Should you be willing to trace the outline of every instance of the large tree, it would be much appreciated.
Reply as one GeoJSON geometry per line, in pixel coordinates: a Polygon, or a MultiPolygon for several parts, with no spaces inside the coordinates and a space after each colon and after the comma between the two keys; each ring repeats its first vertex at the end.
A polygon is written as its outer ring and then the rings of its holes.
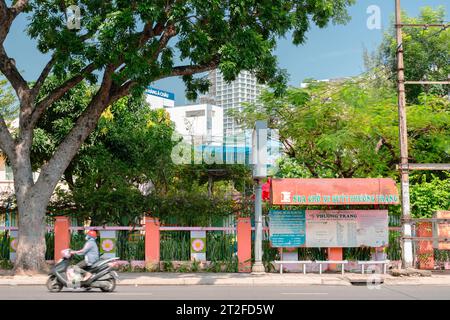
{"type": "MultiPolygon", "coordinates": [[[[415,81],[421,80],[440,81],[445,81],[450,73],[450,49],[449,45],[450,41],[450,29],[446,28],[431,28],[403,27],[403,40],[405,71],[406,80],[415,81]]],[[[396,79],[397,75],[397,44],[394,25],[385,33],[383,41],[379,49],[369,62],[369,67],[386,66],[390,71],[392,79],[396,79]]],[[[431,7],[422,7],[418,17],[409,17],[404,11],[402,14],[402,22],[408,24],[441,24],[445,23],[447,14],[445,6],[441,6],[435,9],[431,7]]],[[[448,94],[449,87],[442,85],[408,85],[406,88],[407,99],[409,103],[417,103],[421,93],[444,95],[448,94]]],[[[393,81],[391,86],[395,87],[397,83],[393,81]]]]}
{"type": "Polygon", "coordinates": [[[277,38],[292,31],[294,43],[299,44],[305,40],[305,34],[312,22],[323,28],[330,21],[341,23],[348,19],[346,8],[355,0],[260,0],[231,0],[227,1],[181,0],[114,1],[94,0],[67,1],[45,0],[0,0],[0,70],[6,77],[15,91],[20,104],[19,125],[16,136],[11,135],[2,116],[0,119],[0,147],[6,154],[13,167],[15,192],[19,214],[19,240],[15,265],[16,270],[40,270],[45,268],[44,254],[45,250],[45,209],[56,185],[79,148],[95,127],[100,116],[107,107],[122,97],[133,92],[140,92],[148,84],[159,79],[175,76],[183,76],[189,97],[195,96],[197,91],[207,89],[206,81],[192,76],[218,67],[222,71],[226,80],[232,80],[242,69],[252,70],[260,81],[275,85],[284,82],[282,74],[278,70],[273,52],[277,38]],[[93,94],[87,107],[74,122],[72,128],[55,150],[51,158],[39,168],[39,178],[33,181],[30,153],[35,126],[48,108],[84,79],[99,83],[98,90],[93,94]],[[21,14],[29,15],[28,35],[37,42],[38,49],[51,57],[36,80],[31,84],[25,80],[14,61],[5,50],[4,43],[14,21],[21,14]],[[67,29],[66,6],[76,4],[81,10],[81,30],[67,29]],[[65,81],[45,96],[39,94],[50,72],[65,81]]]}

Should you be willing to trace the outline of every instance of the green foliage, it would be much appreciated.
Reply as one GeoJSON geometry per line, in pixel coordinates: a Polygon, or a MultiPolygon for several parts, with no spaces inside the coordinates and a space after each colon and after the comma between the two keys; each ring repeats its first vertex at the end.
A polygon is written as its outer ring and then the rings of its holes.
{"type": "Polygon", "coordinates": [[[237,249],[236,235],[231,234],[226,234],[222,231],[218,231],[216,232],[212,231],[208,231],[207,236],[206,245],[207,243],[206,252],[206,257],[207,261],[232,261],[237,249]]]}
{"type": "Polygon", "coordinates": [[[0,261],[5,260],[9,260],[10,256],[10,242],[9,233],[7,232],[3,232],[1,233],[0,234],[0,261]]]}
{"type": "Polygon", "coordinates": [[[412,213],[415,218],[431,218],[435,211],[440,210],[450,210],[450,174],[447,173],[447,179],[442,180],[435,176],[427,181],[427,177],[423,176],[421,180],[411,186],[410,194],[411,200],[411,207],[412,213]]]}
{"type": "Polygon", "coordinates": [[[327,253],[325,248],[299,248],[299,259],[302,260],[310,260],[314,261],[317,260],[326,260],[327,258],[327,253]]]}
{"type": "MultiPolygon", "coordinates": [[[[145,198],[140,189],[142,185],[151,184],[156,188],[165,189],[168,182],[166,178],[172,169],[170,154],[173,142],[171,138],[173,126],[164,110],[150,110],[142,99],[124,98],[104,112],[99,122],[97,129],[72,161],[64,176],[70,191],[57,190],[58,198],[51,205],[51,210],[59,214],[65,210],[70,214],[76,214],[78,219],[89,219],[95,224],[111,223],[121,225],[130,225],[138,223],[141,216],[146,211],[145,198]]],[[[73,121],[70,115],[77,112],[77,108],[83,109],[84,101],[77,101],[74,105],[61,99],[60,104],[67,106],[70,110],[56,108],[39,123],[42,139],[49,145],[56,146],[65,135],[65,131],[70,129],[70,125],[73,121]],[[68,127],[58,127],[59,122],[68,124],[68,127]],[[66,118],[61,118],[64,112],[68,114],[66,118]]],[[[40,161],[47,161],[53,150],[35,139],[34,145],[36,166],[40,166],[40,161]]]]}
{"type": "Polygon", "coordinates": [[[0,117],[7,121],[11,121],[15,119],[18,115],[18,109],[17,100],[12,90],[8,85],[8,81],[3,78],[0,72],[0,117]]]}
{"type": "Polygon", "coordinates": [[[194,261],[192,262],[190,271],[196,273],[194,272],[199,272],[200,270],[200,261],[198,261],[194,259],[194,261]]]}
{"type": "Polygon", "coordinates": [[[343,257],[345,260],[358,261],[365,261],[370,260],[371,256],[371,248],[365,248],[367,247],[363,248],[344,248],[343,253],[343,257]]]}
{"type": "Polygon", "coordinates": [[[166,272],[174,272],[175,269],[171,260],[168,261],[164,260],[163,263],[163,270],[166,272]]]}
{"type": "Polygon", "coordinates": [[[9,270],[13,269],[14,265],[13,264],[10,260],[0,260],[0,270],[9,270]]]}
{"type": "Polygon", "coordinates": [[[274,248],[270,246],[270,242],[267,240],[263,240],[262,245],[263,252],[262,261],[265,268],[266,272],[272,272],[275,268],[273,261],[278,260],[279,260],[279,253],[277,248],[274,248]]]}
{"type": "MultiPolygon", "coordinates": [[[[269,92],[262,93],[261,105],[246,105],[243,110],[232,114],[248,127],[252,127],[256,119],[268,119],[270,126],[279,130],[280,139],[283,144],[287,159],[280,159],[278,177],[333,177],[340,178],[363,177],[397,177],[398,173],[395,166],[399,161],[397,100],[395,91],[391,89],[385,77],[369,73],[358,77],[331,82],[321,82],[311,81],[306,88],[289,88],[285,96],[279,97],[269,92]],[[377,81],[372,80],[377,77],[377,81]]],[[[450,105],[447,99],[428,95],[422,95],[418,104],[408,106],[408,128],[411,162],[438,163],[450,162],[450,112],[450,105]]]]}
{"type": "Polygon", "coordinates": [[[48,260],[54,260],[54,232],[47,232],[45,235],[46,250],[45,255],[45,259],[48,260]]]}
{"type": "MultiPolygon", "coordinates": [[[[449,45],[450,41],[450,29],[431,28],[423,29],[424,28],[405,27],[403,30],[403,40],[405,71],[405,78],[409,80],[445,81],[450,73],[449,59],[450,49],[449,45]]],[[[385,34],[383,43],[379,50],[376,65],[381,65],[385,66],[390,70],[393,79],[396,79],[396,46],[395,29],[392,27],[390,31],[385,34]]],[[[445,6],[440,6],[435,9],[428,6],[422,8],[418,17],[409,17],[403,11],[402,16],[402,22],[408,24],[444,24],[447,15],[445,6]]],[[[438,85],[408,85],[406,89],[407,101],[413,103],[418,103],[420,95],[424,93],[445,96],[448,92],[448,86],[438,85]]],[[[394,80],[391,85],[395,86],[394,80]]]]}
{"type": "MultiPolygon", "coordinates": [[[[148,211],[165,222],[170,219],[178,218],[180,223],[190,225],[209,224],[212,217],[220,217],[231,212],[232,202],[221,195],[231,188],[220,189],[218,197],[206,194],[204,185],[208,182],[208,168],[201,165],[192,169],[185,166],[175,166],[171,159],[172,148],[176,142],[173,138],[174,126],[165,110],[151,110],[142,99],[132,98],[123,98],[110,107],[102,114],[96,130],[85,143],[64,174],[69,190],[57,190],[58,197],[51,202],[50,210],[56,214],[63,212],[77,217],[81,221],[89,219],[93,225],[111,224],[118,225],[138,225],[143,214],[148,211]]],[[[72,127],[76,117],[85,109],[88,102],[86,98],[95,89],[83,83],[73,89],[61,100],[41,119],[33,147],[33,159],[35,167],[39,167],[50,158],[56,147],[72,127]]],[[[212,179],[219,188],[223,179],[241,181],[249,170],[241,166],[228,166],[226,175],[212,179]]],[[[57,81],[53,79],[47,90],[56,85],[57,81]]]]}
{"type": "Polygon", "coordinates": [[[116,256],[123,260],[132,261],[134,260],[141,261],[145,260],[145,239],[144,235],[139,234],[135,232],[132,232],[124,230],[117,231],[116,256]]]}
{"type": "Polygon", "coordinates": [[[181,226],[205,226],[210,225],[214,218],[226,217],[232,213],[233,207],[233,203],[231,199],[225,199],[219,196],[215,196],[211,197],[204,193],[192,192],[187,192],[183,190],[164,195],[154,194],[153,193],[148,196],[148,208],[153,216],[160,218],[161,222],[165,224],[175,223],[181,226]]]}
{"type": "Polygon", "coordinates": [[[176,268],[176,272],[183,273],[185,273],[190,272],[191,268],[189,263],[181,263],[177,269],[176,268]]]}
{"type": "Polygon", "coordinates": [[[388,259],[392,261],[398,261],[402,259],[401,248],[401,232],[395,231],[390,231],[389,234],[389,245],[386,250],[387,258],[388,259]]]}
{"type": "MultiPolygon", "coordinates": [[[[346,9],[354,0],[338,0],[334,1],[320,0],[309,3],[282,0],[257,2],[236,0],[228,1],[204,1],[192,0],[180,2],[172,1],[165,3],[153,0],[141,1],[137,4],[124,1],[107,2],[95,0],[77,1],[82,13],[82,27],[79,31],[67,29],[64,13],[65,5],[58,1],[30,1],[29,10],[30,21],[27,31],[30,37],[36,40],[38,49],[44,53],[54,52],[56,62],[54,73],[61,78],[68,74],[77,74],[86,66],[92,63],[100,69],[110,64],[123,66],[120,71],[114,75],[114,79],[118,84],[130,80],[138,83],[140,91],[153,81],[176,74],[175,61],[188,61],[190,65],[205,66],[217,63],[227,80],[231,80],[242,70],[254,70],[259,80],[268,82],[276,88],[285,78],[282,72],[278,70],[276,60],[273,54],[277,38],[293,31],[293,43],[300,44],[306,41],[305,34],[313,23],[323,28],[331,21],[335,23],[345,23],[349,19],[346,9]]],[[[187,88],[187,96],[195,99],[197,91],[205,91],[208,85],[201,79],[195,79],[188,73],[182,74],[187,88]]],[[[94,81],[95,77],[91,75],[90,80],[94,81]]]]}
{"type": "MultiPolygon", "coordinates": [[[[160,233],[160,261],[186,261],[190,260],[190,236],[189,232],[181,231],[166,231],[160,233]]],[[[166,268],[163,269],[166,270],[166,268]]]]}

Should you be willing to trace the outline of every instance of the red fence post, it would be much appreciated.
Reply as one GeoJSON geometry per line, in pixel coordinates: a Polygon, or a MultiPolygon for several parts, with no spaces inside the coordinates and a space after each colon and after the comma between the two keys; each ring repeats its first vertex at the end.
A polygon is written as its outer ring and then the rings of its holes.
{"type": "MultiPolygon", "coordinates": [[[[343,248],[328,248],[328,260],[332,260],[336,261],[336,260],[340,261],[343,260],[343,248]]],[[[337,265],[335,264],[330,264],[329,267],[329,269],[333,271],[337,271],[337,265]]]]}
{"type": "Polygon", "coordinates": [[[70,218],[63,216],[58,216],[55,218],[54,229],[54,256],[55,262],[62,258],[61,252],[62,250],[70,248],[70,218]]]}
{"type": "Polygon", "coordinates": [[[154,264],[160,262],[160,229],[159,231],[160,226],[159,219],[150,217],[145,217],[145,261],[146,265],[149,263],[154,264]]]}
{"type": "Polygon", "coordinates": [[[239,267],[239,272],[251,272],[251,218],[246,218],[240,217],[237,221],[237,251],[239,267]]]}
{"type": "MultiPolygon", "coordinates": [[[[433,270],[435,261],[434,260],[434,250],[432,241],[418,241],[418,249],[417,251],[418,255],[419,269],[433,270]]],[[[432,226],[432,222],[421,222],[423,223],[418,223],[417,228],[417,237],[433,237],[432,226]]]]}

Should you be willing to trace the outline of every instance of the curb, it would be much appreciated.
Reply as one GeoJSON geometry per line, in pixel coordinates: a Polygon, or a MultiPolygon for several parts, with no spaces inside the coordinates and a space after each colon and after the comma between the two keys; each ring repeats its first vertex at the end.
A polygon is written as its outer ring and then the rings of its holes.
{"type": "MultiPolygon", "coordinates": [[[[117,284],[119,286],[185,286],[202,285],[233,286],[306,286],[312,285],[331,286],[352,286],[352,283],[362,283],[368,280],[368,277],[359,276],[327,277],[312,276],[286,277],[281,277],[269,275],[264,277],[259,276],[237,277],[200,277],[196,276],[188,277],[163,277],[141,276],[136,278],[126,277],[122,278],[117,284]]],[[[450,277],[420,277],[396,278],[389,276],[383,276],[383,285],[387,286],[404,285],[421,285],[450,286],[450,277]]],[[[0,277],[0,286],[45,286],[48,277],[41,277],[5,278],[0,277]]]]}

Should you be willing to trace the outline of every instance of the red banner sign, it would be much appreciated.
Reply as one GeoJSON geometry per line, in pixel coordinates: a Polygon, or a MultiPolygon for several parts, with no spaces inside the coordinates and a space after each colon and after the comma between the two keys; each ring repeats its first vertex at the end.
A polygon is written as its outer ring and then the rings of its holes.
{"type": "Polygon", "coordinates": [[[273,179],[271,183],[271,194],[272,204],[279,205],[375,205],[399,204],[399,199],[398,192],[395,181],[389,178],[377,178],[379,179],[367,178],[325,179],[273,179]]]}

